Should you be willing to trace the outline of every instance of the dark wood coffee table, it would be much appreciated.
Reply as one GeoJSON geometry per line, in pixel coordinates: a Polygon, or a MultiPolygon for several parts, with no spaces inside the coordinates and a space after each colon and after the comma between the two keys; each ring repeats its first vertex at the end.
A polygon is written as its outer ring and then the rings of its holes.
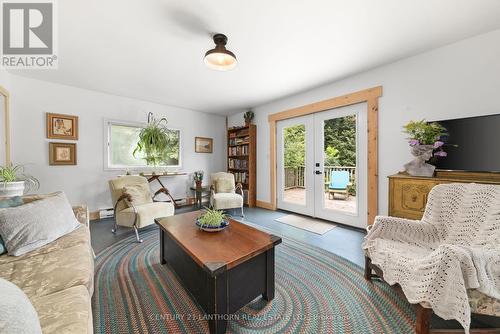
{"type": "Polygon", "coordinates": [[[274,247],[281,242],[281,238],[266,233],[231,219],[230,226],[220,232],[204,232],[195,225],[195,221],[202,211],[196,211],[155,220],[160,227],[160,258],[162,264],[166,264],[173,269],[182,283],[206,313],[209,324],[210,333],[226,333],[228,315],[234,313],[260,295],[269,302],[274,298],[275,282],[275,276],[274,247]]]}

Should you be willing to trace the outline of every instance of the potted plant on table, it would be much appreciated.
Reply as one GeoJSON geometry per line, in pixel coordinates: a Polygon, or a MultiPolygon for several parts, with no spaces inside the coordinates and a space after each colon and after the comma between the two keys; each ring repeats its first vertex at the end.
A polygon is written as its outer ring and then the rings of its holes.
{"type": "Polygon", "coordinates": [[[136,147],[132,153],[135,158],[137,153],[143,153],[143,158],[149,166],[158,166],[167,161],[168,157],[169,148],[171,141],[170,134],[167,125],[167,118],[155,119],[151,111],[148,115],[148,125],[139,132],[139,140],[136,147]]]}
{"type": "Polygon", "coordinates": [[[218,210],[207,208],[205,206],[205,211],[196,221],[196,225],[201,229],[208,232],[215,232],[220,231],[224,229],[229,225],[229,221],[227,220],[228,216],[224,214],[223,210],[218,210]]]}
{"type": "Polygon", "coordinates": [[[202,183],[204,175],[204,171],[200,170],[199,171],[195,171],[193,177],[196,186],[196,190],[201,190],[202,188],[202,183]]]}
{"type": "Polygon", "coordinates": [[[427,163],[433,156],[440,157],[446,157],[447,155],[443,148],[445,144],[442,138],[447,135],[446,128],[436,122],[429,123],[424,120],[419,121],[411,121],[404,126],[404,132],[409,135],[408,142],[411,148],[411,152],[415,159],[404,165],[405,171],[412,176],[425,176],[430,177],[434,175],[435,166],[427,163]]]}
{"type": "Polygon", "coordinates": [[[28,174],[24,173],[24,166],[20,165],[8,165],[4,166],[0,166],[0,196],[6,196],[10,197],[15,196],[22,196],[25,192],[29,192],[31,190],[35,190],[39,188],[39,181],[34,177],[28,174]]]}

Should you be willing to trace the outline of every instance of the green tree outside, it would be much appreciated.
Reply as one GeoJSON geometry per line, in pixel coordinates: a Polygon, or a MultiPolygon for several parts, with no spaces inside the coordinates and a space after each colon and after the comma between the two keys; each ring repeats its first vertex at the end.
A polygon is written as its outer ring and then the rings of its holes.
{"type": "MultiPolygon", "coordinates": [[[[326,120],[324,123],[324,134],[325,138],[324,142],[325,162],[325,166],[356,166],[356,115],[350,115],[344,117],[326,120]]],[[[305,166],[305,125],[297,125],[291,127],[285,128],[283,132],[284,140],[284,157],[285,167],[298,167],[305,166]]]]}
{"type": "Polygon", "coordinates": [[[284,162],[285,167],[298,167],[305,166],[305,125],[295,125],[297,126],[288,127],[283,130],[284,144],[284,162]]]}

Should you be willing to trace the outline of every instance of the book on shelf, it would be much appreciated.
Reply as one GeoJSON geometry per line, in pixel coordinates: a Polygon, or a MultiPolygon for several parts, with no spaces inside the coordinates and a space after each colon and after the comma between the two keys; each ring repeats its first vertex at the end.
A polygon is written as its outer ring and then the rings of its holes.
{"type": "Polygon", "coordinates": [[[244,203],[252,207],[256,205],[256,173],[257,129],[253,123],[248,125],[234,127],[227,129],[227,171],[234,175],[236,183],[240,183],[243,185],[244,193],[244,203]]]}
{"type": "Polygon", "coordinates": [[[229,144],[230,146],[237,145],[241,145],[248,144],[250,139],[249,138],[247,135],[246,137],[242,137],[232,138],[229,139],[229,144]]]}
{"type": "Polygon", "coordinates": [[[231,156],[241,156],[248,155],[249,153],[249,146],[247,145],[242,145],[244,146],[228,147],[228,155],[231,156]]]}
{"type": "Polygon", "coordinates": [[[248,204],[249,191],[245,189],[244,191],[243,189],[243,195],[244,203],[247,204],[248,204]]]}
{"type": "Polygon", "coordinates": [[[228,167],[234,169],[247,169],[248,167],[248,161],[243,159],[235,159],[231,158],[229,159],[228,160],[228,167]]]}
{"type": "Polygon", "coordinates": [[[233,131],[229,132],[229,138],[244,137],[249,135],[249,133],[248,129],[244,129],[237,131],[233,131]]]}
{"type": "Polygon", "coordinates": [[[235,177],[235,182],[238,183],[246,184],[248,180],[248,173],[246,172],[233,172],[233,174],[235,177]]]}

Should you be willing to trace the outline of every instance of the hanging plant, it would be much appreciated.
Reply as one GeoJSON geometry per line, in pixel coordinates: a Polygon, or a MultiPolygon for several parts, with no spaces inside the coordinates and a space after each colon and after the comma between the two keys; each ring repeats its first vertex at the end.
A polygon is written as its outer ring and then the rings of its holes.
{"type": "Polygon", "coordinates": [[[149,166],[158,166],[166,162],[168,158],[169,147],[170,143],[170,134],[167,128],[167,118],[162,118],[158,120],[154,118],[152,112],[148,112],[148,125],[139,132],[139,140],[136,147],[133,152],[134,158],[138,152],[144,154],[143,158],[149,166]]]}

